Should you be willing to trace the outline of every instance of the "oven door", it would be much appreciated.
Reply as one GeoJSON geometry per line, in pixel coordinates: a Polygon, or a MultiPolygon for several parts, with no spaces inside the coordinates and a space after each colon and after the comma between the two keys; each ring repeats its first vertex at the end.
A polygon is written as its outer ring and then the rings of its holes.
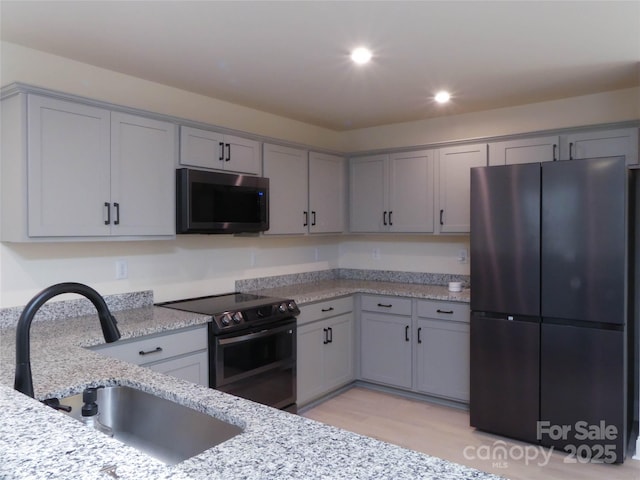
{"type": "Polygon", "coordinates": [[[214,388],[234,395],[277,408],[287,408],[296,403],[296,320],[293,318],[287,321],[278,323],[274,326],[211,337],[210,362],[210,386],[214,388]]]}

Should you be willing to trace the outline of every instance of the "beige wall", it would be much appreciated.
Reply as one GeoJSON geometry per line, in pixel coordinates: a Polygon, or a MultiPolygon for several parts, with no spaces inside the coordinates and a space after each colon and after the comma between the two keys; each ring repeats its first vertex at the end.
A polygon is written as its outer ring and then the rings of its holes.
{"type": "MultiPolygon", "coordinates": [[[[42,288],[61,281],[79,281],[89,284],[104,294],[153,289],[157,301],[231,291],[237,279],[340,267],[469,274],[468,264],[458,264],[457,257],[459,249],[468,247],[468,236],[355,236],[250,238],[219,236],[183,236],[171,241],[64,243],[60,244],[0,244],[0,307],[23,305],[42,288]],[[121,259],[128,261],[129,279],[115,281],[115,261],[121,259]],[[380,250],[380,259],[373,259],[373,249],[380,250]]],[[[115,103],[317,147],[344,151],[367,150],[414,145],[593,123],[622,121],[640,117],[637,89],[627,90],[526,106],[339,133],[213,99],[7,43],[0,45],[0,86],[16,81],[115,103]]]]}
{"type": "Polygon", "coordinates": [[[19,82],[112,103],[146,110],[274,138],[335,150],[343,151],[342,136],[334,131],[314,126],[275,115],[204,96],[67,59],[7,42],[0,42],[0,87],[15,82],[19,82]]]}
{"type": "Polygon", "coordinates": [[[632,88],[533,104],[466,114],[448,116],[412,122],[349,131],[345,143],[351,152],[417,145],[422,145],[459,140],[508,135],[545,130],[612,123],[640,119],[640,87],[632,88]]]}

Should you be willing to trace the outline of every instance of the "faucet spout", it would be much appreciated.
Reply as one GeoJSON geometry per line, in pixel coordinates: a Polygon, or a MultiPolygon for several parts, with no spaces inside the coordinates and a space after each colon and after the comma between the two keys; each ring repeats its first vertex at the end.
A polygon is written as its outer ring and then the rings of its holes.
{"type": "Polygon", "coordinates": [[[16,363],[14,389],[19,391],[29,396],[34,397],[33,385],[30,362],[30,327],[35,315],[42,305],[55,296],[65,293],[72,293],[79,294],[90,300],[97,310],[105,340],[108,344],[120,339],[120,333],[117,327],[117,321],[111,314],[104,300],[97,291],[86,285],[79,283],[67,282],[53,285],[44,289],[33,297],[26,305],[18,321],[16,332],[16,363]]]}

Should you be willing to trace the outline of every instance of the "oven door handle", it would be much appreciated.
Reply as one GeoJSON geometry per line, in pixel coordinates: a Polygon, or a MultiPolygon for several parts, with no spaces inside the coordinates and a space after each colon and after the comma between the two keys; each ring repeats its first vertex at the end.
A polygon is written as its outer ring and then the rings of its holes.
{"type": "Polygon", "coordinates": [[[220,339],[218,341],[219,345],[228,345],[238,343],[249,340],[268,336],[272,335],[278,331],[275,329],[266,329],[260,331],[240,336],[228,338],[220,339]]]}

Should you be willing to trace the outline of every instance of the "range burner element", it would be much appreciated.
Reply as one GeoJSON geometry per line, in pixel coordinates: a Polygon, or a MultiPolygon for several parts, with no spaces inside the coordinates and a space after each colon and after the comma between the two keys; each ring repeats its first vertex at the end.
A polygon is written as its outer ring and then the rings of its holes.
{"type": "Polygon", "coordinates": [[[213,316],[212,328],[214,333],[225,333],[278,322],[298,315],[300,312],[294,300],[237,292],[233,293],[174,301],[157,304],[156,306],[213,316]]]}

